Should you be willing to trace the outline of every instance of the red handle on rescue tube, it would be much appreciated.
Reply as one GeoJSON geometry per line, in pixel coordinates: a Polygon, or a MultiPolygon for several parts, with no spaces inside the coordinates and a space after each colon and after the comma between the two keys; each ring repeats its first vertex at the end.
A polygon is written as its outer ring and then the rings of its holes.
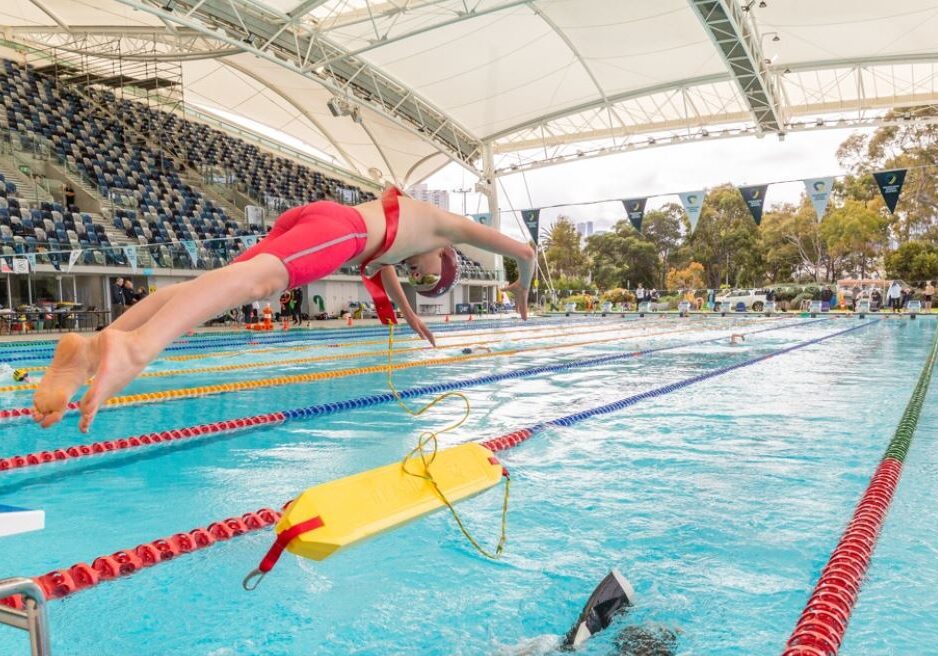
{"type": "Polygon", "coordinates": [[[278,534],[273,544],[261,561],[258,567],[246,576],[242,583],[244,589],[250,591],[254,590],[266,574],[274,567],[290,541],[302,534],[323,527],[324,523],[320,516],[316,516],[308,520],[301,522],[278,534]]]}

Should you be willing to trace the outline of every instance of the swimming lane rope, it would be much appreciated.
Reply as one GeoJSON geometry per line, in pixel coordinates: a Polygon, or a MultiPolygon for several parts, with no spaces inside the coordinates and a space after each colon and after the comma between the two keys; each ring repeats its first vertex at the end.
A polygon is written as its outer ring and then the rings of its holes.
{"type": "Polygon", "coordinates": [[[938,331],[935,332],[930,351],[908,403],[882,459],[858,504],[850,521],[821,573],[816,585],[787,643],[783,656],[833,656],[837,654],[843,639],[881,530],[900,479],[904,462],[915,431],[938,357],[938,331]]]}
{"type": "MultiPolygon", "coordinates": [[[[213,373],[278,367],[291,365],[338,361],[387,355],[386,349],[348,353],[337,353],[299,358],[196,367],[191,368],[149,371],[141,374],[137,378],[168,377],[204,373],[213,373]]],[[[531,341],[557,337],[577,337],[586,331],[565,331],[551,333],[514,337],[512,341],[531,341]]],[[[39,379],[35,382],[26,384],[0,386],[0,392],[15,392],[35,390],[39,387],[39,379]]],[[[589,331],[589,335],[629,331],[634,331],[635,327],[623,325],[613,327],[589,331]]],[[[447,344],[445,348],[456,348],[478,344],[502,343],[502,337],[497,339],[481,340],[451,344],[447,344]]],[[[395,348],[394,354],[436,350],[433,346],[395,348]]],[[[685,332],[699,329],[696,327],[685,327],[671,332],[685,332]]],[[[622,338],[639,338],[650,334],[644,333],[622,338]]],[[[660,335],[668,333],[657,332],[652,334],[660,335]]],[[[734,324],[740,326],[745,324],[734,324]]]]}
{"type": "MultiPolygon", "coordinates": [[[[102,404],[102,409],[147,403],[154,403],[255,389],[275,387],[293,384],[315,382],[375,373],[384,373],[387,369],[386,365],[369,366],[316,372],[271,378],[166,390],[112,397],[102,404]]],[[[633,338],[630,336],[617,336],[609,338],[531,347],[426,359],[393,364],[395,370],[437,366],[486,358],[503,357],[533,352],[548,351],[621,341],[633,338]]],[[[0,409],[0,420],[8,420],[30,416],[30,407],[0,409]]],[[[79,402],[69,402],[66,406],[67,411],[73,412],[79,409],[79,402]]],[[[654,337],[657,333],[648,333],[645,337],[654,337]]]]}
{"type": "MultiPolygon", "coordinates": [[[[79,563],[68,568],[56,570],[35,578],[49,599],[56,599],[93,586],[100,582],[129,575],[160,562],[174,559],[182,554],[206,548],[217,542],[226,540],[271,526],[279,520],[280,513],[264,507],[259,511],[211,523],[207,527],[176,534],[93,560],[91,564],[79,563]]],[[[771,353],[717,369],[609,404],[523,429],[532,432],[520,439],[514,437],[519,431],[485,441],[482,445],[491,444],[498,450],[504,450],[520,443],[535,433],[537,429],[551,425],[568,426],[598,415],[620,410],[645,399],[660,397],[691,385],[801,349],[863,328],[875,322],[867,321],[851,327],[798,343],[771,353]],[[494,443],[506,439],[515,443],[494,443]]],[[[12,597],[0,601],[9,606],[22,607],[22,599],[12,597]]],[[[385,394],[388,400],[393,400],[392,394],[385,394]]]]}
{"type": "MultiPolygon", "coordinates": [[[[274,425],[293,420],[302,420],[389,403],[396,400],[394,394],[382,393],[342,401],[326,403],[204,424],[165,430],[122,438],[46,450],[28,454],[0,458],[0,471],[40,466],[46,464],[186,439],[231,433],[257,427],[274,425]]],[[[409,388],[397,391],[399,398],[408,399],[481,385],[586,367],[602,365],[651,354],[725,340],[725,336],[629,352],[568,361],[466,379],[459,379],[433,385],[409,388]]],[[[749,335],[773,331],[792,326],[792,322],[745,332],[749,335]]],[[[815,319],[812,323],[825,322],[829,319],[815,319]]]]}

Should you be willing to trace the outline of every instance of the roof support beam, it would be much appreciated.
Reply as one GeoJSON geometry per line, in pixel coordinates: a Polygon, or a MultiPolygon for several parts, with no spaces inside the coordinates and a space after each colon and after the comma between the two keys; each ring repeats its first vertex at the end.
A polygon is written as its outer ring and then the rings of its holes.
{"type": "Polygon", "coordinates": [[[757,35],[737,0],[688,0],[723,59],[732,77],[739,87],[754,118],[759,133],[782,131],[784,122],[775,81],[768,69],[757,35]]]}
{"type": "Polygon", "coordinates": [[[175,11],[168,11],[161,4],[162,0],[116,0],[122,4],[171,21],[265,59],[305,77],[358,105],[372,109],[444,152],[453,160],[471,169],[481,154],[481,143],[444,113],[414,93],[401,102],[408,89],[365,61],[354,57],[336,57],[347,53],[323,36],[302,26],[281,30],[283,22],[291,19],[280,11],[263,14],[264,8],[247,0],[198,0],[176,0],[175,11]],[[304,61],[321,61],[336,58],[335,64],[324,68],[304,65],[304,61]],[[196,7],[191,16],[186,12],[196,7]]]}
{"type": "Polygon", "coordinates": [[[40,0],[30,0],[31,3],[50,18],[61,28],[67,31],[69,29],[67,24],[53,11],[44,5],[46,4],[40,0]]]}
{"type": "Polygon", "coordinates": [[[305,0],[288,12],[289,18],[296,20],[301,18],[329,0],[305,0]]]}

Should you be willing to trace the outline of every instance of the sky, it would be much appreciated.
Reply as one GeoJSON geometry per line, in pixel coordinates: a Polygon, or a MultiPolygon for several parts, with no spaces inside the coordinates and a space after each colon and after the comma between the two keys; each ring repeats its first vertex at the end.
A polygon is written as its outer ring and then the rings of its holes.
{"type": "MultiPolygon", "coordinates": [[[[773,134],[760,139],[752,136],[708,140],[636,151],[564,164],[500,178],[499,189],[503,232],[518,238],[522,237],[519,214],[504,211],[559,204],[570,204],[561,208],[541,210],[541,227],[549,226],[561,213],[576,222],[593,220],[595,230],[606,229],[625,215],[619,200],[591,205],[582,202],[649,196],[646,212],[671,202],[678,203],[677,192],[705,189],[727,182],[737,185],[795,181],[769,185],[766,195],[768,207],[785,202],[797,203],[805,188],[801,179],[844,174],[835,157],[838,146],[856,130],[832,129],[789,134],[782,143],[773,134]]],[[[471,188],[476,179],[461,167],[452,163],[425,181],[430,188],[451,190],[471,188]]],[[[487,207],[479,194],[465,194],[466,212],[485,212],[487,207]]],[[[463,194],[450,193],[451,211],[463,213],[463,194]]]]}

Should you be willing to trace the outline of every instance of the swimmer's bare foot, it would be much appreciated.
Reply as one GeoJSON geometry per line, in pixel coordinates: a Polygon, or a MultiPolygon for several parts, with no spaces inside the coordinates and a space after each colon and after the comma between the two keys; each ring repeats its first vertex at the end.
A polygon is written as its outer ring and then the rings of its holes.
{"type": "Polygon", "coordinates": [[[67,404],[78,388],[86,382],[93,371],[96,361],[96,352],[92,338],[87,338],[74,333],[68,333],[62,337],[56,349],[52,363],[46,373],[39,382],[37,390],[34,396],[32,416],[43,428],[47,428],[60,421],[67,409],[67,404]]]}
{"type": "Polygon", "coordinates": [[[78,426],[82,432],[87,432],[101,404],[119,392],[137,376],[145,367],[149,359],[138,346],[135,333],[112,330],[106,330],[99,334],[97,347],[99,356],[99,362],[90,387],[80,401],[81,418],[78,426]]]}

